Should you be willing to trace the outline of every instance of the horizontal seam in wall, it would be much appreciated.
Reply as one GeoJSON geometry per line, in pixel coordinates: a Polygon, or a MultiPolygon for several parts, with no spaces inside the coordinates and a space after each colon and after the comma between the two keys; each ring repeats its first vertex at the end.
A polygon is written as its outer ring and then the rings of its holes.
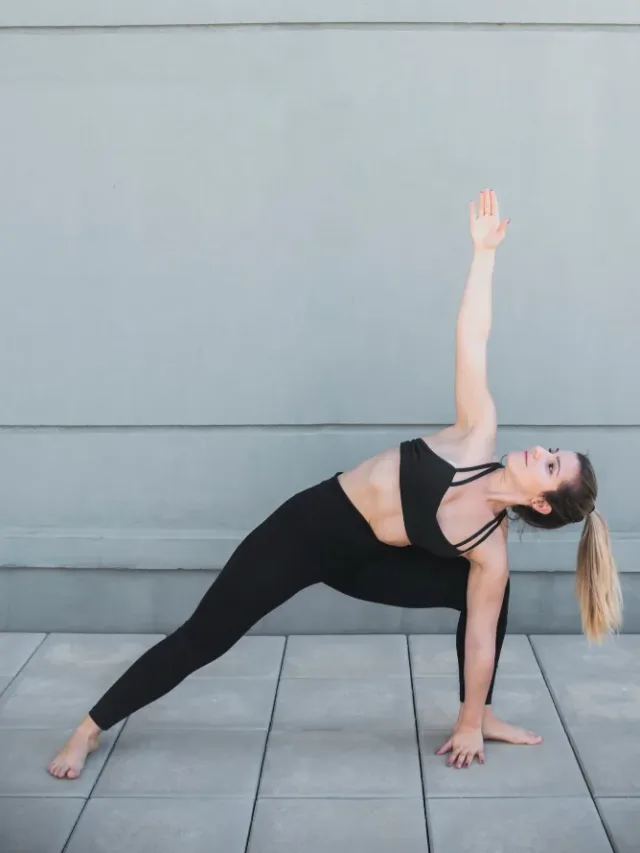
{"type": "Polygon", "coordinates": [[[48,25],[0,25],[0,32],[22,33],[34,35],[54,32],[59,34],[97,31],[111,33],[121,33],[145,31],[215,30],[248,30],[252,29],[267,30],[314,30],[325,29],[330,30],[399,29],[450,30],[459,32],[465,30],[524,30],[546,32],[562,30],[577,31],[617,32],[623,30],[640,30],[640,13],[638,22],[573,22],[533,21],[529,22],[465,21],[380,20],[362,21],[357,20],[333,21],[286,21],[171,23],[48,25]]]}
{"type": "MultiPolygon", "coordinates": [[[[175,539],[201,539],[205,540],[230,539],[241,539],[249,535],[250,529],[230,527],[192,528],[138,527],[84,527],[76,528],[25,526],[0,526],[0,538],[9,537],[92,538],[109,539],[113,538],[154,539],[160,538],[175,539]]],[[[580,536],[580,532],[568,535],[549,534],[542,532],[512,536],[509,543],[530,545],[545,544],[578,543],[580,536]]],[[[626,540],[640,540],[640,530],[620,530],[610,529],[610,536],[626,540]]]]}
{"type": "MultiPolygon", "coordinates": [[[[442,429],[450,424],[425,422],[421,423],[392,422],[376,423],[352,422],[354,423],[291,423],[263,424],[259,423],[199,424],[13,424],[0,424],[0,432],[5,431],[106,431],[127,430],[131,431],[186,430],[194,431],[201,430],[229,431],[234,430],[259,431],[276,431],[280,430],[301,431],[320,431],[357,430],[377,431],[393,429],[413,429],[423,431],[442,429]]],[[[564,423],[498,423],[498,430],[509,429],[543,430],[558,429],[578,429],[635,430],[639,428],[640,424],[564,423]]]]}

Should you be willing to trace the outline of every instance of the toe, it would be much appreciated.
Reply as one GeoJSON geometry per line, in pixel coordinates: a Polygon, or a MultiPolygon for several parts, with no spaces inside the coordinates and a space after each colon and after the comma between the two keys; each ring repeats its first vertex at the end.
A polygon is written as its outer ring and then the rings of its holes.
{"type": "Polygon", "coordinates": [[[60,779],[64,777],[68,769],[69,765],[65,762],[59,759],[55,759],[49,766],[49,771],[53,777],[60,779]]]}

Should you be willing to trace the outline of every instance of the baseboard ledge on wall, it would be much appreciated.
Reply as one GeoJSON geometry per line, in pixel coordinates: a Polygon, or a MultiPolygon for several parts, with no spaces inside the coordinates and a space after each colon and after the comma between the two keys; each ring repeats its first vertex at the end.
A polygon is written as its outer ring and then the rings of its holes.
{"type": "MultiPolygon", "coordinates": [[[[229,530],[111,529],[5,529],[0,530],[0,568],[45,568],[163,570],[216,570],[222,567],[248,531],[229,530]]],[[[508,545],[511,571],[574,571],[579,535],[578,531],[570,534],[564,532],[512,535],[508,545]]],[[[612,532],[611,537],[615,559],[621,572],[640,572],[640,533],[612,532]]]]}
{"type": "MultiPolygon", "coordinates": [[[[205,591],[217,577],[217,571],[122,571],[110,569],[0,568],[0,631],[120,633],[169,633],[189,616],[205,591]]],[[[395,633],[449,633],[456,630],[457,613],[451,610],[399,608],[372,604],[347,597],[323,585],[318,585],[303,591],[255,625],[251,634],[395,633]]],[[[574,592],[575,573],[570,572],[521,571],[512,576],[508,631],[515,633],[580,633],[580,619],[574,592]]],[[[625,614],[623,632],[640,633],[640,573],[622,573],[625,614]]]]}

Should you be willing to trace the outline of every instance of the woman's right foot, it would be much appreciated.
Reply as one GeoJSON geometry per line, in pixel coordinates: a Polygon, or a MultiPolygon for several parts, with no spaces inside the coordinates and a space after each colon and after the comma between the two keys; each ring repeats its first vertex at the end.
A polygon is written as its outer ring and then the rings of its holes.
{"type": "Polygon", "coordinates": [[[91,720],[81,723],[62,749],[51,762],[48,767],[49,773],[56,778],[77,779],[82,772],[87,756],[98,748],[100,731],[91,720]]]}

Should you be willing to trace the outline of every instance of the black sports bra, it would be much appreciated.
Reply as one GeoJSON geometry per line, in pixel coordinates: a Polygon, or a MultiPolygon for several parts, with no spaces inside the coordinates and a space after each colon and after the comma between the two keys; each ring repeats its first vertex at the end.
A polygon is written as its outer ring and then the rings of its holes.
{"type": "Polygon", "coordinates": [[[418,438],[400,443],[400,488],[402,509],[406,533],[411,544],[425,548],[435,555],[446,557],[459,556],[480,544],[498,528],[507,514],[506,508],[471,536],[454,545],[448,541],[442,532],[437,520],[437,512],[444,496],[449,487],[462,485],[473,481],[503,466],[498,461],[469,467],[456,468],[433,451],[422,438],[418,438]],[[478,472],[466,478],[452,482],[456,472],[478,472]]]}

